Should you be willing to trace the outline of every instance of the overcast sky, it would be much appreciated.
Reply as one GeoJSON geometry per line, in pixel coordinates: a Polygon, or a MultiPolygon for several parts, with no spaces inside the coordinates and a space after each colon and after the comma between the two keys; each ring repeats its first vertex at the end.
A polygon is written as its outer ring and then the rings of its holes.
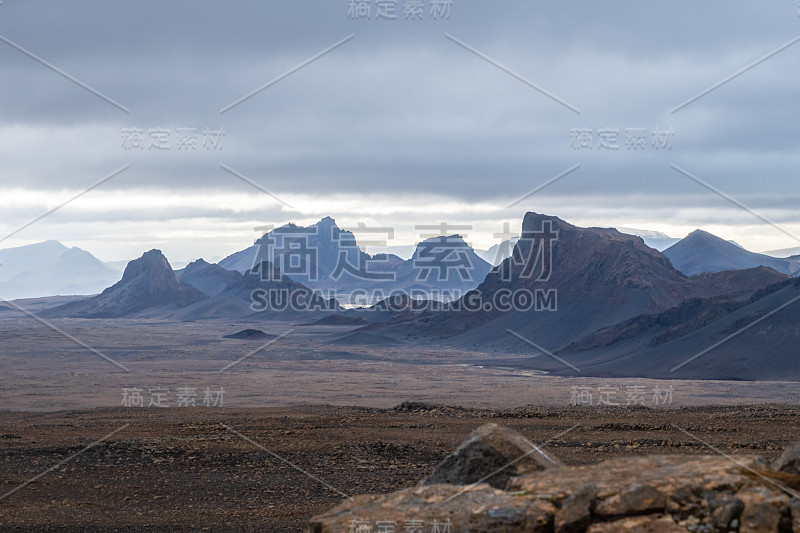
{"type": "Polygon", "coordinates": [[[371,1],[370,19],[350,17],[350,0],[306,0],[251,2],[60,0],[4,0],[0,6],[0,66],[0,231],[4,236],[127,164],[127,170],[0,244],[3,248],[52,239],[87,249],[104,260],[129,259],[157,246],[174,262],[225,255],[250,245],[257,225],[313,222],[329,214],[342,226],[396,226],[394,244],[414,243],[422,232],[413,226],[442,222],[473,225],[467,237],[475,246],[489,248],[506,221],[517,230],[526,210],[552,214],[581,226],[622,226],[662,231],[677,238],[699,227],[757,251],[800,246],[790,234],[800,235],[798,176],[800,161],[800,41],[674,113],[673,109],[800,36],[797,1],[560,1],[453,0],[448,18],[433,19],[430,0],[424,0],[423,20],[404,18],[407,0],[394,1],[397,19],[376,18],[379,2],[371,1]],[[338,47],[229,110],[219,111],[339,42],[338,47]],[[196,128],[196,150],[177,150],[179,129],[196,128]],[[144,149],[124,149],[125,129],[143,130],[144,149]],[[644,149],[627,149],[629,128],[646,130],[644,149]],[[150,130],[168,130],[168,150],[150,148],[150,130]],[[578,164],[573,172],[508,209],[510,203],[578,164]],[[673,132],[670,150],[653,146],[654,129],[673,132]],[[602,129],[617,129],[617,151],[600,147],[602,129]],[[98,92],[94,94],[28,56],[33,54],[98,92]],[[590,149],[573,144],[576,129],[591,130],[590,149]],[[225,132],[220,144],[204,146],[206,129],[225,132]],[[673,164],[727,195],[728,200],[674,169],[673,164]],[[221,163],[257,184],[276,198],[222,169],[221,163]],[[733,203],[743,204],[782,228],[773,227],[733,203]],[[499,63],[541,89],[546,95],[498,67],[499,63]]]}

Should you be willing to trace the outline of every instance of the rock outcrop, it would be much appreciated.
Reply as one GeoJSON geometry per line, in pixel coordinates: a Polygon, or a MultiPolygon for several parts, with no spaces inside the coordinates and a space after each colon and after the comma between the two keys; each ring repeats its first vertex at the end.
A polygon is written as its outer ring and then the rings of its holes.
{"type": "MultiPolygon", "coordinates": [[[[800,532],[800,500],[792,487],[800,486],[800,476],[773,470],[766,460],[755,456],[671,456],[617,458],[592,465],[551,467],[510,477],[504,491],[484,483],[468,485],[441,484],[423,485],[386,495],[367,495],[350,498],[332,510],[311,519],[306,533],[367,533],[388,531],[449,532],[530,532],[553,533],[697,532],[784,533],[800,532]]],[[[485,426],[469,438],[458,450],[481,449],[474,445],[490,435],[505,435],[509,440],[504,444],[494,441],[492,450],[511,450],[518,435],[503,428],[485,426]]],[[[436,470],[443,471],[446,460],[436,470]]]]}
{"type": "Polygon", "coordinates": [[[558,462],[546,454],[523,436],[509,428],[490,423],[476,429],[455,452],[447,456],[421,484],[426,485],[440,484],[467,485],[474,483],[483,482],[495,488],[505,489],[509,478],[528,473],[538,472],[551,467],[559,466],[558,462]]]}

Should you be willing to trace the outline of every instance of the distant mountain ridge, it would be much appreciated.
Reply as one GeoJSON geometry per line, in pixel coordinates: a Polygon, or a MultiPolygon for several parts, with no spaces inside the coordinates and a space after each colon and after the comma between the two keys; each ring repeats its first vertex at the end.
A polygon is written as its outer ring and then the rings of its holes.
{"type": "Polygon", "coordinates": [[[662,252],[682,239],[677,238],[673,238],[659,231],[648,230],[644,230],[622,227],[615,228],[621,233],[630,235],[634,235],[642,238],[646,245],[662,252]]]}
{"type": "MultiPolygon", "coordinates": [[[[308,228],[290,224],[274,229],[259,239],[253,246],[229,256],[218,263],[220,267],[245,273],[262,261],[269,262],[293,280],[319,291],[335,292],[340,299],[347,300],[349,295],[363,296],[388,295],[395,291],[428,295],[436,298],[450,294],[458,296],[477,286],[493,266],[484,260],[458,235],[429,238],[419,243],[410,259],[404,260],[394,255],[382,253],[370,255],[361,250],[353,233],[339,228],[331,217],[326,217],[308,228]]],[[[361,305],[370,305],[376,301],[369,297],[366,301],[349,301],[361,305]]]]}
{"type": "Polygon", "coordinates": [[[693,275],[706,272],[719,272],[727,270],[740,270],[762,266],[770,267],[779,272],[790,275],[796,275],[800,269],[800,261],[795,259],[783,259],[750,252],[739,246],[702,230],[696,230],[680,241],[663,252],[677,269],[687,275],[693,275]]]}
{"type": "Polygon", "coordinates": [[[21,247],[0,250],[0,298],[9,299],[35,298],[62,295],[89,295],[99,293],[122,277],[122,272],[110,267],[86,251],[76,247],[70,249],[57,241],[48,241],[21,247]]]}

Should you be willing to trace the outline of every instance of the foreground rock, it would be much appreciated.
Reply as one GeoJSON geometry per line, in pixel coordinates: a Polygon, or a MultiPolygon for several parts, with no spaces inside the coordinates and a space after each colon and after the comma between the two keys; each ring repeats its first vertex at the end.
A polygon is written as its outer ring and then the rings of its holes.
{"type": "Polygon", "coordinates": [[[800,475],[800,441],[787,448],[784,452],[776,461],[773,466],[773,470],[793,475],[800,475]]]}
{"type": "MultiPolygon", "coordinates": [[[[358,496],[311,520],[306,531],[310,533],[387,532],[451,533],[476,532],[608,533],[643,532],[738,532],[743,533],[800,532],[800,501],[784,483],[795,484],[800,479],[774,470],[764,459],[753,456],[672,456],[618,458],[592,465],[548,468],[508,478],[506,491],[483,484],[461,486],[449,484],[426,485],[386,495],[358,496]]],[[[446,464],[463,466],[470,462],[457,457],[479,457],[473,454],[488,435],[507,434],[501,428],[484,426],[436,469],[442,473],[455,472],[470,477],[464,468],[445,469],[446,464]]],[[[497,457],[489,453],[490,463],[497,457]]]]}
{"type": "Polygon", "coordinates": [[[485,483],[464,487],[449,485],[433,485],[416,487],[384,496],[365,495],[352,498],[333,510],[312,519],[306,531],[310,533],[348,533],[352,531],[362,533],[415,531],[420,532],[455,533],[464,531],[509,533],[519,531],[541,532],[552,531],[555,506],[546,500],[526,500],[521,506],[522,498],[491,487],[485,483]]]}
{"type": "Polygon", "coordinates": [[[445,458],[437,467],[431,475],[421,482],[422,485],[442,484],[467,485],[474,483],[486,483],[495,488],[504,489],[511,477],[540,471],[560,465],[554,459],[547,455],[522,435],[509,428],[490,423],[477,428],[456,451],[445,458]]]}

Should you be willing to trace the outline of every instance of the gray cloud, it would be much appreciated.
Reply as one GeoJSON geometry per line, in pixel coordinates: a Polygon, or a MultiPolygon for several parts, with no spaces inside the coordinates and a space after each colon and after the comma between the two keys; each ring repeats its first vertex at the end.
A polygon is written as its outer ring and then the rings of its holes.
{"type": "MultiPolygon", "coordinates": [[[[736,223],[724,201],[669,168],[673,162],[731,194],[790,223],[780,208],[795,200],[798,167],[797,134],[800,43],[673,115],[670,109],[800,34],[796,4],[719,1],[651,4],[631,0],[592,3],[454,0],[450,21],[354,21],[347,18],[347,0],[284,2],[72,2],[6,0],[0,7],[0,33],[131,109],[129,116],[0,42],[4,81],[0,89],[0,191],[29,189],[49,198],[62,198],[65,190],[79,190],[127,162],[132,168],[102,187],[105,193],[119,192],[121,205],[107,214],[79,210],[59,215],[82,220],[81,234],[101,233],[100,224],[114,218],[151,223],[205,218],[211,228],[215,221],[318,216],[357,217],[359,212],[340,212],[334,195],[382,195],[388,210],[396,194],[430,198],[430,218],[434,218],[442,197],[469,205],[496,203],[500,214],[504,205],[580,161],[581,170],[548,188],[544,207],[574,205],[576,213],[598,213],[594,224],[606,225],[592,198],[613,199],[618,214],[629,204],[632,220],[657,224],[669,213],[685,215],[687,225],[736,223]],[[270,206],[242,209],[233,205],[128,209],[124,204],[124,191],[153,190],[152,195],[169,197],[201,192],[261,195],[218,168],[222,161],[281,196],[313,197],[322,203],[292,211],[270,206]],[[223,151],[126,151],[121,148],[121,129],[128,128],[225,128],[223,151]],[[673,128],[673,150],[645,152],[572,150],[570,129],[597,128],[673,128]],[[446,31],[581,109],[579,116],[444,38],[446,31]],[[224,114],[218,110],[352,33],[354,40],[224,114]]],[[[21,225],[38,207],[6,208],[3,226],[21,225]]],[[[499,218],[478,210],[464,215],[475,220],[499,218]]],[[[538,206],[535,200],[519,205],[519,211],[538,206]]]]}

